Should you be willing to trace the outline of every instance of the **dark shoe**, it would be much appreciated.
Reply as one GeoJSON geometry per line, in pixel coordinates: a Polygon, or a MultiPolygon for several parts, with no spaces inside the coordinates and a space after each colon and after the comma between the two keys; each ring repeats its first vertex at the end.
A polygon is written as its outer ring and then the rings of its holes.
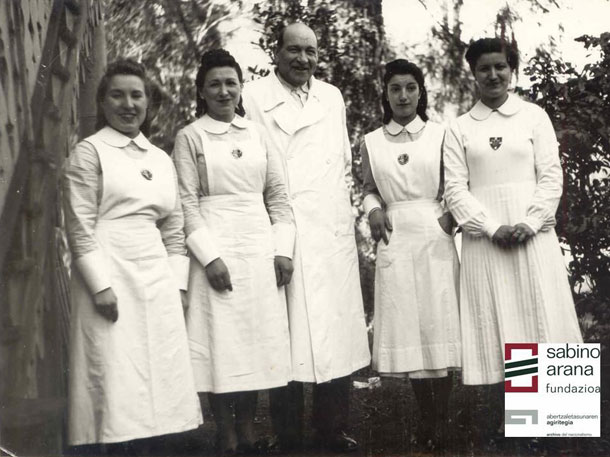
{"type": "Polygon", "coordinates": [[[272,441],[272,438],[264,437],[257,440],[253,443],[241,443],[237,445],[236,451],[236,455],[261,455],[276,454],[281,452],[280,448],[276,446],[275,441],[272,441]]]}
{"type": "Polygon", "coordinates": [[[238,453],[237,448],[228,448],[224,449],[220,448],[217,448],[217,451],[218,455],[225,457],[230,457],[238,455],[238,453]]]}
{"type": "Polygon", "coordinates": [[[323,447],[334,452],[341,453],[348,453],[357,451],[359,449],[359,445],[357,441],[353,438],[349,436],[343,431],[337,433],[323,436],[321,438],[321,443],[323,447]]]}
{"type": "Polygon", "coordinates": [[[234,447],[225,443],[221,440],[219,436],[217,436],[215,446],[216,453],[220,456],[233,456],[237,455],[238,446],[234,447]]]}
{"type": "Polygon", "coordinates": [[[273,434],[273,436],[261,438],[254,445],[259,454],[269,454],[267,455],[285,454],[302,449],[302,439],[295,438],[289,439],[285,437],[280,438],[279,436],[273,434]]]}
{"type": "Polygon", "coordinates": [[[434,441],[435,439],[434,431],[432,427],[423,420],[416,425],[411,438],[411,444],[415,445],[419,449],[425,452],[432,451],[435,447],[434,441]]]}
{"type": "Polygon", "coordinates": [[[235,455],[253,455],[258,453],[253,443],[252,443],[243,442],[238,444],[235,450],[235,455]]]}
{"type": "Polygon", "coordinates": [[[256,450],[259,455],[274,455],[281,454],[285,453],[281,446],[280,441],[277,435],[262,437],[256,441],[254,445],[256,450]]]}

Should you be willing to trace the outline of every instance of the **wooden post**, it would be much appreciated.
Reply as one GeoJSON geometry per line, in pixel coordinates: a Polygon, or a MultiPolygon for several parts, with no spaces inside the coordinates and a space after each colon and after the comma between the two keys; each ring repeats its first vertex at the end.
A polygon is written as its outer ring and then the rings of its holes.
{"type": "Polygon", "coordinates": [[[85,71],[84,80],[81,84],[79,94],[79,135],[81,139],[91,135],[96,131],[95,127],[97,118],[96,92],[99,81],[106,67],[106,46],[104,24],[100,21],[95,28],[92,34],[93,37],[92,50],[86,58],[84,63],[85,71]]]}

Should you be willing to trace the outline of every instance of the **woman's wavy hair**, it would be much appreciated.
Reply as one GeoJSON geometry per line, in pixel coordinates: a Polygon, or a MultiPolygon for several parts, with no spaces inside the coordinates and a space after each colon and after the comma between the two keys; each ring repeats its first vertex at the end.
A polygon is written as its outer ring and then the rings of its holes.
{"type": "MultiPolygon", "coordinates": [[[[143,81],[146,97],[150,102],[151,94],[151,89],[149,80],[147,79],[145,66],[131,59],[118,59],[108,65],[99,83],[96,95],[97,112],[96,131],[108,125],[108,122],[102,108],[102,104],[106,96],[112,77],[118,75],[131,75],[139,77],[143,81]]],[[[147,114],[143,123],[140,127],[140,131],[147,137],[150,131],[150,121],[147,109],[147,114]]]]}
{"type": "MultiPolygon", "coordinates": [[[[236,70],[240,84],[243,84],[243,78],[241,68],[233,56],[227,51],[223,49],[215,49],[204,53],[201,58],[200,65],[195,79],[196,89],[196,117],[200,117],[207,112],[207,106],[205,100],[201,97],[200,92],[204,84],[207,72],[214,68],[221,67],[230,67],[236,70]]],[[[236,114],[244,117],[245,111],[243,107],[243,100],[241,97],[235,110],[236,114]]]]}
{"type": "Polygon", "coordinates": [[[425,86],[423,74],[420,68],[415,64],[405,59],[397,59],[386,64],[383,79],[382,106],[383,110],[383,115],[382,122],[385,124],[389,123],[392,118],[393,113],[387,95],[387,86],[392,77],[396,75],[404,75],[409,74],[413,76],[419,87],[420,95],[416,109],[416,112],[424,122],[430,119],[426,113],[428,101],[427,98],[427,91],[425,86]]]}
{"type": "Polygon", "coordinates": [[[497,38],[482,38],[475,41],[470,44],[466,52],[465,57],[473,74],[474,74],[477,62],[482,55],[488,53],[504,53],[508,64],[512,71],[518,72],[519,62],[519,52],[515,41],[510,43],[503,39],[495,37],[497,38]]]}

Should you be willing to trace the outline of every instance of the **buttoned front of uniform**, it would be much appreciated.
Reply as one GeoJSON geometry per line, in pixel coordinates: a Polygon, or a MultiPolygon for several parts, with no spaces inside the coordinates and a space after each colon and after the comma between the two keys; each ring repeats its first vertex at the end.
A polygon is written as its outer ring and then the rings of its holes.
{"type": "Polygon", "coordinates": [[[293,364],[293,376],[295,380],[309,382],[323,382],[347,375],[369,363],[370,356],[360,288],[358,260],[354,234],[354,216],[350,200],[349,187],[351,180],[351,152],[346,128],[345,107],[340,92],[334,87],[312,78],[306,103],[300,111],[289,102],[290,95],[274,73],[267,77],[245,85],[243,95],[247,116],[263,125],[270,136],[270,145],[283,156],[287,183],[297,230],[294,261],[295,271],[292,281],[287,288],[293,364]]]}

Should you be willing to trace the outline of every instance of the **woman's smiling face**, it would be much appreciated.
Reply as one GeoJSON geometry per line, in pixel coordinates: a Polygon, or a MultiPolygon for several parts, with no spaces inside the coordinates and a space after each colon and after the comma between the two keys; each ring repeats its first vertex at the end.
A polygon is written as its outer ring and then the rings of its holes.
{"type": "Polygon", "coordinates": [[[483,53],[477,60],[474,70],[474,76],[480,91],[482,101],[489,107],[494,108],[500,107],[506,99],[512,71],[507,61],[505,53],[501,52],[483,53]]]}
{"type": "Polygon", "coordinates": [[[146,95],[144,83],[139,76],[124,74],[115,74],[110,80],[101,105],[106,121],[109,126],[129,137],[134,138],[139,134],[141,125],[143,124],[146,118],[148,99],[146,95]]]}
{"type": "Polygon", "coordinates": [[[200,90],[200,96],[206,101],[206,113],[211,117],[217,120],[227,122],[231,122],[235,114],[235,110],[239,102],[241,95],[241,84],[236,70],[231,67],[228,66],[224,67],[216,67],[212,68],[206,73],[203,85],[200,90]]]}

